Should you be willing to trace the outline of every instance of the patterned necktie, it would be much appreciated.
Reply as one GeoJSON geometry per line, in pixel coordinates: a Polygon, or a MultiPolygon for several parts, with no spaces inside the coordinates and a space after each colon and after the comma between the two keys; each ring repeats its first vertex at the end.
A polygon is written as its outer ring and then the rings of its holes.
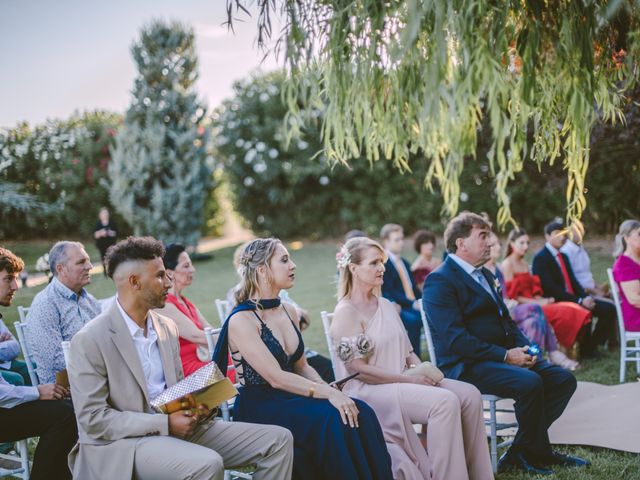
{"type": "Polygon", "coordinates": [[[409,278],[405,267],[402,261],[399,257],[395,257],[397,258],[392,258],[393,263],[400,277],[406,297],[413,302],[416,298],[414,294],[411,282],[409,278]]]}
{"type": "Polygon", "coordinates": [[[473,275],[480,284],[490,295],[499,308],[500,312],[502,312],[502,308],[498,300],[498,296],[495,290],[491,286],[489,282],[483,273],[481,267],[473,271],[473,275]]]}
{"type": "Polygon", "coordinates": [[[564,279],[566,291],[570,293],[575,295],[575,294],[569,275],[568,270],[566,265],[562,254],[558,251],[557,256],[558,261],[564,279]]]}

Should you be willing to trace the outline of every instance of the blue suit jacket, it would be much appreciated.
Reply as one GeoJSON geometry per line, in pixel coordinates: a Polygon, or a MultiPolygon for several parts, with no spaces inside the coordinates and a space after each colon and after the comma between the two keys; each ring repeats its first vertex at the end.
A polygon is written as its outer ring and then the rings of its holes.
{"type": "MultiPolygon", "coordinates": [[[[382,292],[382,296],[393,302],[397,303],[404,309],[412,308],[414,302],[406,296],[400,275],[392,261],[388,259],[385,264],[385,270],[383,278],[382,292]]],[[[412,275],[411,274],[410,264],[402,257],[401,260],[405,266],[408,273],[412,288],[416,299],[421,298],[421,292],[416,286],[412,275]]]]}
{"type": "MultiPolygon", "coordinates": [[[[512,319],[499,291],[495,291],[498,302],[474,279],[467,273],[449,256],[443,264],[430,274],[425,281],[423,293],[423,305],[431,332],[436,353],[438,366],[448,378],[458,379],[466,365],[486,361],[503,362],[507,350],[514,347],[529,345],[530,341],[522,334],[512,319]]],[[[490,285],[495,285],[495,278],[489,270],[483,268],[483,272],[490,285]]]]}
{"type": "Polygon", "coordinates": [[[578,299],[588,296],[575,277],[569,260],[566,254],[562,254],[575,295],[567,291],[563,275],[559,264],[546,246],[535,254],[532,267],[533,274],[538,275],[541,281],[541,285],[545,296],[552,297],[557,301],[561,301],[578,302],[578,299]]]}

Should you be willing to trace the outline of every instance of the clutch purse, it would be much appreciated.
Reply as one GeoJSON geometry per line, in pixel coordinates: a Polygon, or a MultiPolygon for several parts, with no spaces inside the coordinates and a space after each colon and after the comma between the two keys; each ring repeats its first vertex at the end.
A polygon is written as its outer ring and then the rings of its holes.
{"type": "Polygon", "coordinates": [[[229,379],[222,374],[215,362],[210,362],[166,390],[150,401],[151,406],[158,411],[167,414],[180,410],[187,410],[202,404],[206,405],[211,411],[223,402],[232,398],[239,393],[229,379]]]}
{"type": "Polygon", "coordinates": [[[427,377],[433,381],[438,383],[444,379],[444,374],[434,365],[430,362],[426,361],[420,364],[415,366],[408,369],[403,372],[404,375],[422,375],[427,377]]]}

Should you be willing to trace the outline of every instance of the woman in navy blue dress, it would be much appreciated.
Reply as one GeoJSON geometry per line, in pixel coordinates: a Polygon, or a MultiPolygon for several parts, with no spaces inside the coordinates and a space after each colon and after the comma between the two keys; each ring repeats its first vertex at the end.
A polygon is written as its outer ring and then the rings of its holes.
{"type": "Polygon", "coordinates": [[[227,351],[230,351],[241,384],[234,408],[234,420],[277,425],[290,429],[294,438],[294,479],[326,479],[339,480],[392,479],[391,464],[380,425],[372,409],[362,401],[352,399],[324,382],[317,372],[307,364],[296,311],[292,306],[282,303],[278,297],[278,291],[293,287],[296,267],[283,244],[278,239],[257,239],[248,244],[241,256],[239,270],[241,281],[236,291],[237,305],[226,321],[216,346],[214,359],[224,373],[227,365],[227,351]]]}

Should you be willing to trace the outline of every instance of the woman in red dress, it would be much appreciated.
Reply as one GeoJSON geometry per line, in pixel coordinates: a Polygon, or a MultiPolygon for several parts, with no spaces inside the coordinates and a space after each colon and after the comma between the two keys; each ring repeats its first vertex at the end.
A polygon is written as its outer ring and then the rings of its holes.
{"type": "Polygon", "coordinates": [[[436,237],[432,232],[425,230],[418,230],[414,236],[414,249],[418,255],[411,266],[411,273],[418,288],[422,291],[426,277],[442,263],[438,258],[433,257],[436,243],[436,237]]]}
{"type": "Polygon", "coordinates": [[[516,300],[520,303],[534,303],[541,306],[546,317],[553,328],[560,345],[572,353],[575,353],[577,348],[575,344],[581,340],[584,330],[590,326],[591,318],[591,312],[575,303],[569,302],[556,302],[552,297],[543,297],[539,276],[530,274],[528,263],[523,259],[529,248],[529,237],[523,229],[515,229],[510,232],[508,239],[507,255],[501,266],[506,282],[507,297],[516,300]]]}
{"type": "MultiPolygon", "coordinates": [[[[170,244],[166,248],[163,260],[168,273],[171,277],[173,282],[164,308],[157,311],[170,318],[176,323],[179,333],[180,355],[185,377],[211,361],[212,353],[209,351],[204,329],[211,327],[198,308],[182,295],[182,290],[192,284],[195,269],[184,246],[179,244],[170,244]]],[[[235,381],[234,375],[230,375],[231,380],[235,381]]]]}

